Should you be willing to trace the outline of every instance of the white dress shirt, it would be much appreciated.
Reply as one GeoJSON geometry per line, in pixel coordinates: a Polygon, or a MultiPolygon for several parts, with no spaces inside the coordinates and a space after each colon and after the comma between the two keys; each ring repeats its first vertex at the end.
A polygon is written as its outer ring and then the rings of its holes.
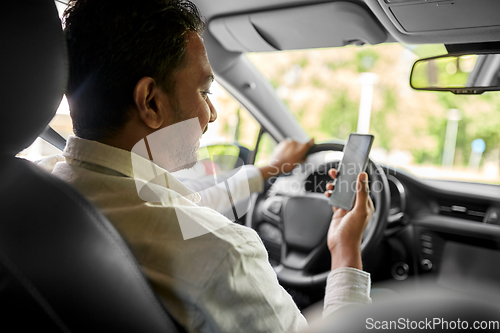
{"type": "MultiPolygon", "coordinates": [[[[99,208],[126,240],[153,287],[173,316],[190,332],[294,332],[305,328],[307,323],[290,296],[279,284],[275,273],[268,261],[267,252],[256,232],[249,228],[233,223],[213,209],[198,204],[201,198],[199,194],[189,189],[169,173],[136,154],[132,165],[132,152],[72,136],[68,140],[66,148],[63,153],[66,161],[57,163],[52,172],[75,187],[99,208]],[[164,175],[164,184],[152,181],[150,175],[152,168],[156,174],[164,175]]],[[[370,274],[351,268],[343,268],[331,272],[327,281],[324,314],[328,314],[345,305],[370,303],[370,274]]],[[[261,176],[250,171],[249,178],[262,180],[261,176]]],[[[44,167],[51,169],[51,162],[41,162],[44,167]]]]}

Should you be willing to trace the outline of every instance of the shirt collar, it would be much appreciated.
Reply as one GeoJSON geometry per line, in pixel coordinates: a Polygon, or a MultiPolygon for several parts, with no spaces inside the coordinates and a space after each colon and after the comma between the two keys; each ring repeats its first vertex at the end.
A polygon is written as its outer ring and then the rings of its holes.
{"type": "Polygon", "coordinates": [[[153,162],[142,157],[132,152],[95,141],[85,139],[74,136],[70,136],[63,152],[63,156],[68,159],[72,159],[93,164],[110,169],[130,178],[142,180],[149,183],[156,175],[166,174],[168,179],[166,187],[178,193],[193,202],[197,203],[200,199],[200,195],[187,187],[166,170],[160,167],[153,162]]]}

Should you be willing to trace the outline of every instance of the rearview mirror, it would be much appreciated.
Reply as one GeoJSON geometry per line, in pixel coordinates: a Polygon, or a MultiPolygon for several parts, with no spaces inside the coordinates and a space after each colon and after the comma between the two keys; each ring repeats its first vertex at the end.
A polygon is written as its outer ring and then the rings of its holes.
{"type": "Polygon", "coordinates": [[[413,66],[410,77],[410,84],[413,89],[429,91],[448,91],[458,94],[481,94],[486,91],[496,91],[500,90],[500,53],[489,53],[485,54],[475,54],[445,55],[417,60],[413,66]]]}

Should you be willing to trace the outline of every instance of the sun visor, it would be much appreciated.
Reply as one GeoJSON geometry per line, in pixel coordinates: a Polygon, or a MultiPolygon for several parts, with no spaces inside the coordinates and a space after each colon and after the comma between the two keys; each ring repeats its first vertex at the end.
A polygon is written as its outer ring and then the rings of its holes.
{"type": "Polygon", "coordinates": [[[344,2],[329,3],[251,13],[216,18],[210,21],[208,27],[213,36],[229,51],[244,52],[265,52],[283,50],[334,47],[349,45],[376,44],[384,42],[387,38],[386,32],[376,20],[368,13],[366,9],[356,4],[344,2]]]}

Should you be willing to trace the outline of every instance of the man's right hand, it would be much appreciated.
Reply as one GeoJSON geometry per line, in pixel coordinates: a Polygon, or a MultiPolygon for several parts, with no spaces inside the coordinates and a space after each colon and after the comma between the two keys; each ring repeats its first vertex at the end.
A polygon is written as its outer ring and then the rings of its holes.
{"type": "MultiPolygon", "coordinates": [[[[353,209],[349,211],[339,208],[333,207],[334,214],[328,231],[327,242],[332,258],[332,270],[343,267],[353,267],[361,270],[362,268],[360,245],[362,240],[363,233],[374,211],[374,206],[369,194],[368,175],[364,172],[358,175],[357,184],[357,190],[355,202],[353,209]]],[[[325,195],[329,197],[333,188],[333,183],[328,183],[325,195]]],[[[336,179],[337,170],[330,168],[329,174],[332,179],[336,179]]]]}

